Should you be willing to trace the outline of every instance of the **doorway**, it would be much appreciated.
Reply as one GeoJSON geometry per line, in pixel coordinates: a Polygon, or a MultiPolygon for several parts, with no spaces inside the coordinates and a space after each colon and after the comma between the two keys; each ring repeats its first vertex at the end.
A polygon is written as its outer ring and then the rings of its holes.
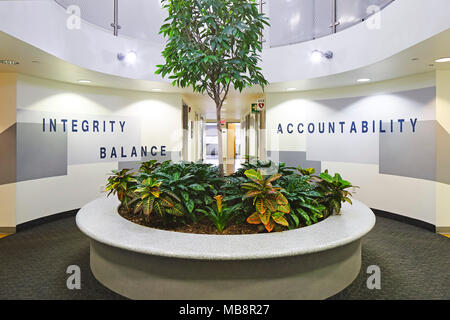
{"type": "Polygon", "coordinates": [[[203,115],[196,109],[190,106],[183,102],[182,109],[182,126],[183,130],[182,139],[182,160],[195,162],[200,161],[204,161],[206,155],[204,142],[205,140],[205,133],[206,129],[205,124],[205,119],[203,115]]]}
{"type": "Polygon", "coordinates": [[[243,160],[242,151],[241,128],[241,123],[237,122],[227,122],[227,132],[226,136],[227,136],[226,142],[227,146],[227,154],[226,173],[231,174],[240,168],[243,160]]]}
{"type": "Polygon", "coordinates": [[[219,163],[218,158],[218,142],[217,127],[216,123],[208,122],[205,126],[205,139],[204,141],[206,153],[205,161],[203,162],[218,166],[219,163]]]}
{"type": "Polygon", "coordinates": [[[249,163],[254,163],[258,160],[263,161],[267,161],[266,138],[266,114],[265,110],[259,110],[256,112],[250,112],[243,116],[241,121],[241,147],[242,153],[240,156],[242,162],[249,163]]]}
{"type": "MultiPolygon", "coordinates": [[[[237,122],[227,122],[225,126],[222,127],[223,151],[224,159],[224,166],[225,174],[230,175],[240,168],[242,164],[245,160],[243,146],[242,142],[241,123],[237,122]]],[[[217,126],[215,122],[206,122],[205,138],[204,142],[206,153],[206,157],[204,162],[218,166],[219,162],[218,155],[218,145],[217,126]]]]}

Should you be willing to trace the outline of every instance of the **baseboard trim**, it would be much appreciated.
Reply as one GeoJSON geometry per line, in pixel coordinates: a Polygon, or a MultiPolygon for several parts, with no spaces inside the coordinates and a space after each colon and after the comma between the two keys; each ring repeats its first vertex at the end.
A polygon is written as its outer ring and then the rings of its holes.
{"type": "Polygon", "coordinates": [[[39,225],[57,220],[64,218],[71,217],[75,216],[79,210],[80,209],[75,209],[73,210],[67,211],[51,215],[33,220],[17,225],[16,228],[17,232],[19,232],[39,225]]]}
{"type": "Polygon", "coordinates": [[[450,227],[436,227],[436,232],[439,233],[450,234],[450,227]]]}
{"type": "MultiPolygon", "coordinates": [[[[60,219],[75,216],[80,209],[76,209],[64,212],[63,212],[40,218],[33,220],[20,224],[15,227],[0,227],[0,233],[8,234],[12,234],[21,231],[46,223],[54,221],[60,219]]],[[[377,209],[372,208],[373,212],[378,216],[398,221],[419,227],[430,231],[436,233],[445,233],[450,234],[450,227],[437,227],[434,225],[420,220],[389,212],[377,209]]]]}
{"type": "Polygon", "coordinates": [[[378,216],[394,220],[419,227],[430,231],[435,233],[438,231],[437,230],[436,226],[427,222],[397,214],[377,209],[372,208],[372,211],[378,216]]]}
{"type": "Polygon", "coordinates": [[[11,234],[16,233],[16,227],[0,227],[0,233],[3,234],[11,234]]]}

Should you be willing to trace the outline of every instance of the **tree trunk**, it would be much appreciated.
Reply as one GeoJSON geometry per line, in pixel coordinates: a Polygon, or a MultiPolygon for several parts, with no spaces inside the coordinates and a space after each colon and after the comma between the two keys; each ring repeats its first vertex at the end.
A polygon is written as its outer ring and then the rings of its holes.
{"type": "Polygon", "coordinates": [[[220,177],[224,177],[224,173],[223,152],[223,141],[222,136],[221,119],[221,115],[220,113],[221,109],[220,105],[218,108],[216,105],[216,116],[217,114],[216,122],[217,126],[218,146],[218,156],[219,164],[218,169],[219,167],[219,173],[220,177]]]}

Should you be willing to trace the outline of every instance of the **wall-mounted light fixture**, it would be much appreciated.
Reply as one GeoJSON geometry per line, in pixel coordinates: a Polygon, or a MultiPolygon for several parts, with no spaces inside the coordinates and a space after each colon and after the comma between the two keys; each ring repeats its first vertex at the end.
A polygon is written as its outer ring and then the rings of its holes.
{"type": "Polygon", "coordinates": [[[312,62],[319,62],[326,58],[328,60],[332,59],[334,55],[332,51],[328,51],[324,52],[318,50],[314,50],[311,54],[311,58],[312,62]]]}
{"type": "Polygon", "coordinates": [[[137,53],[134,51],[129,51],[129,52],[125,54],[121,53],[118,53],[117,58],[119,61],[123,62],[128,65],[131,65],[135,63],[137,59],[137,53]]]}

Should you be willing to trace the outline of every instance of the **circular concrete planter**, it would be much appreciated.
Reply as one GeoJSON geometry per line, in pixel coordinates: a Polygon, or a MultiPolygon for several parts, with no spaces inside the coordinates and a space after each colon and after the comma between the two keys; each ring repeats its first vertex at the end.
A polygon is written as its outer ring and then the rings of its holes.
{"type": "Polygon", "coordinates": [[[343,204],[342,215],[333,216],[313,226],[284,232],[247,235],[202,235],[159,230],[138,225],[123,218],[117,213],[118,200],[114,198],[100,198],[89,203],[80,210],[76,217],[77,227],[90,238],[91,247],[90,260],[91,269],[97,280],[110,289],[126,297],[134,299],[324,299],[341,291],[355,279],[361,268],[361,239],[375,225],[375,217],[371,210],[361,202],[354,200],[353,206],[343,204]]]}

